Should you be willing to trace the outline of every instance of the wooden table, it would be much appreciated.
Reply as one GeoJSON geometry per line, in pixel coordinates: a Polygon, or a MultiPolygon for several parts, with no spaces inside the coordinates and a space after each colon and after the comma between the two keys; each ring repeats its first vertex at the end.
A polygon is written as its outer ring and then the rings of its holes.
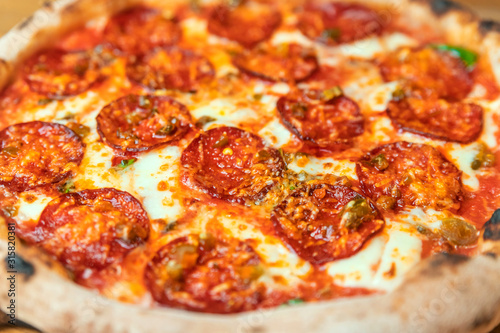
{"type": "MultiPolygon", "coordinates": [[[[34,12],[43,2],[43,0],[0,0],[0,36],[6,32],[17,23],[27,16],[34,12]]],[[[456,0],[456,1],[467,5],[473,8],[484,18],[500,20],[500,0],[456,0]]],[[[12,333],[35,332],[30,330],[19,328],[18,329],[2,327],[2,318],[0,318],[0,331],[6,333],[12,333]]],[[[500,326],[499,326],[491,333],[500,333],[500,326]]]]}

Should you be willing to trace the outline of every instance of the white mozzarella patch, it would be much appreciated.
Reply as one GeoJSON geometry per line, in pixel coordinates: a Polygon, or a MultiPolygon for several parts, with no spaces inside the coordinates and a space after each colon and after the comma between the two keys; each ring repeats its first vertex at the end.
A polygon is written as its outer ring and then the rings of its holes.
{"type": "Polygon", "coordinates": [[[390,221],[386,221],[390,224],[396,225],[400,223],[404,223],[413,226],[413,227],[422,226],[433,231],[437,231],[441,225],[441,220],[445,218],[450,217],[450,213],[448,213],[441,211],[436,211],[432,209],[428,209],[425,211],[421,208],[417,207],[410,209],[406,210],[399,213],[396,220],[390,221]]]}
{"type": "Polygon", "coordinates": [[[463,172],[462,177],[462,181],[464,185],[475,191],[479,189],[479,180],[477,179],[477,175],[480,174],[480,171],[471,169],[471,165],[480,150],[480,146],[477,142],[469,145],[462,145],[454,143],[450,145],[450,149],[448,151],[450,155],[451,159],[455,166],[463,172]]]}
{"type": "Polygon", "coordinates": [[[111,165],[111,161],[113,154],[113,150],[104,144],[99,142],[95,142],[87,145],[84,158],[81,164],[77,175],[75,176],[74,181],[79,187],[86,188],[95,188],[114,187],[119,189],[121,187],[120,182],[120,174],[110,171],[111,165]]]}
{"type": "Polygon", "coordinates": [[[358,179],[355,171],[356,163],[348,160],[336,160],[332,158],[320,158],[309,156],[307,159],[307,163],[303,164],[303,159],[297,159],[292,162],[288,164],[288,168],[297,173],[304,171],[311,175],[320,175],[333,174],[337,176],[345,176],[356,180],[358,179]]]}
{"type": "Polygon", "coordinates": [[[285,83],[281,82],[283,83],[277,83],[272,85],[270,91],[277,94],[285,95],[289,93],[290,89],[289,85],[285,83]]]}
{"type": "Polygon", "coordinates": [[[361,251],[354,255],[348,258],[339,260],[326,265],[328,273],[332,276],[337,284],[348,287],[363,287],[388,291],[392,290],[398,286],[402,281],[406,272],[419,262],[422,249],[422,243],[420,239],[409,234],[403,231],[386,228],[382,234],[369,241],[361,251]]]}
{"type": "Polygon", "coordinates": [[[410,47],[417,45],[417,41],[402,33],[394,33],[390,34],[377,37],[372,37],[364,39],[351,43],[344,44],[333,47],[326,47],[322,46],[318,47],[318,53],[320,56],[320,62],[329,64],[331,61],[334,65],[338,61],[338,57],[344,57],[362,59],[371,59],[381,53],[393,51],[401,47],[409,46],[410,47]]]}
{"type": "Polygon", "coordinates": [[[498,99],[490,102],[484,101],[476,101],[482,106],[484,111],[483,130],[482,134],[479,140],[485,143],[490,149],[497,150],[499,145],[499,143],[497,139],[497,135],[500,129],[496,119],[500,119],[500,99],[498,99]]]}
{"type": "Polygon", "coordinates": [[[389,235],[389,240],[386,245],[382,256],[381,261],[372,283],[375,288],[389,291],[394,289],[403,281],[405,274],[421,260],[422,246],[422,241],[417,237],[405,231],[390,229],[385,230],[389,235]]]}
{"type": "Polygon", "coordinates": [[[260,136],[265,140],[272,146],[276,148],[280,148],[290,142],[292,135],[290,131],[281,123],[279,119],[274,119],[269,122],[266,126],[261,129],[258,134],[260,136]]]}
{"type": "Polygon", "coordinates": [[[179,188],[178,180],[180,176],[180,162],[181,152],[179,148],[175,146],[168,146],[162,149],[154,150],[144,155],[131,167],[131,172],[127,173],[126,177],[123,181],[128,184],[132,184],[131,188],[138,196],[142,198],[143,206],[148,213],[151,219],[164,219],[169,222],[174,221],[182,215],[183,207],[178,197],[175,196],[179,188]],[[158,184],[162,181],[167,183],[168,187],[164,190],[158,190],[158,184]]]}
{"type": "Polygon", "coordinates": [[[42,121],[46,121],[50,122],[56,117],[54,116],[57,112],[59,102],[53,101],[43,106],[38,108],[31,112],[23,112],[21,115],[22,122],[28,122],[37,120],[42,121]]]}
{"type": "Polygon", "coordinates": [[[209,123],[204,126],[205,130],[214,125],[238,126],[242,123],[254,119],[258,119],[258,114],[253,110],[249,108],[240,108],[236,105],[236,101],[228,98],[218,98],[220,99],[215,99],[207,103],[197,106],[190,110],[193,117],[197,119],[203,116],[209,116],[216,119],[215,121],[209,123]]]}
{"type": "Polygon", "coordinates": [[[387,237],[384,235],[380,235],[367,242],[362,250],[350,257],[345,259],[341,259],[325,265],[328,274],[332,276],[336,283],[348,287],[362,287],[371,285],[378,265],[381,257],[383,255],[387,237]]]}
{"type": "Polygon", "coordinates": [[[185,35],[188,36],[193,36],[191,35],[200,36],[205,36],[208,34],[207,25],[207,21],[203,19],[195,17],[194,17],[183,20],[181,23],[181,26],[185,35]]]}
{"type": "Polygon", "coordinates": [[[28,192],[24,192],[20,195],[19,202],[19,207],[17,212],[16,219],[21,222],[38,221],[42,212],[48,204],[53,198],[43,195],[36,193],[28,192]],[[30,200],[27,200],[27,197],[30,197],[30,200]],[[32,200],[34,196],[37,199],[32,200]]]}
{"type": "Polygon", "coordinates": [[[315,43],[302,34],[298,29],[293,31],[279,31],[274,34],[271,40],[272,45],[289,44],[293,43],[298,44],[305,47],[314,47],[315,43]]]}
{"type": "Polygon", "coordinates": [[[375,112],[385,112],[389,103],[392,98],[393,94],[399,87],[399,82],[392,82],[384,84],[362,89],[350,91],[353,96],[349,95],[358,102],[361,106],[361,110],[369,110],[375,112]]]}
{"type": "Polygon", "coordinates": [[[370,138],[372,142],[388,142],[391,138],[387,132],[387,131],[391,132],[393,130],[393,126],[391,121],[389,117],[385,116],[381,116],[374,120],[373,119],[372,128],[372,132],[373,132],[370,138]]]}

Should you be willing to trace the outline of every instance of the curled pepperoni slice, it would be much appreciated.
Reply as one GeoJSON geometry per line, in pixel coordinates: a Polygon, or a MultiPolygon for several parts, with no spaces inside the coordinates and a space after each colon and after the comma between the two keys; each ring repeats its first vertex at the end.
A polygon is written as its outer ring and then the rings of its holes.
{"type": "Polygon", "coordinates": [[[53,123],[36,121],[25,123],[16,124],[6,128],[0,132],[0,184],[5,185],[13,190],[20,191],[43,185],[59,182],[70,176],[73,170],[80,164],[84,154],[84,145],[77,134],[65,126],[53,123]]]}
{"type": "Polygon", "coordinates": [[[404,80],[408,86],[414,90],[423,90],[427,94],[434,93],[439,97],[454,100],[459,100],[464,98],[471,92],[473,85],[473,80],[463,61],[458,57],[449,52],[441,51],[430,48],[415,49],[403,48],[387,56],[380,64],[380,69],[384,80],[389,81],[404,80]]]}
{"type": "Polygon", "coordinates": [[[196,91],[201,85],[209,82],[214,78],[215,72],[213,66],[207,58],[193,53],[189,51],[176,48],[170,48],[168,49],[158,49],[143,56],[134,57],[127,68],[127,75],[129,79],[153,90],[171,89],[189,92],[190,91],[196,91]]]}
{"type": "Polygon", "coordinates": [[[237,128],[229,127],[220,127],[208,131],[195,138],[182,154],[181,161],[186,170],[183,181],[186,185],[199,188],[213,197],[233,202],[243,203],[247,200],[259,200],[269,191],[276,178],[280,176],[285,166],[283,159],[277,150],[267,147],[261,138],[253,134],[237,128]]]}
{"type": "Polygon", "coordinates": [[[137,7],[123,11],[111,18],[104,30],[104,39],[120,50],[130,54],[140,54],[156,47],[170,46],[176,44],[181,37],[181,29],[175,20],[163,17],[158,10],[144,7],[137,7]]]}
{"type": "Polygon", "coordinates": [[[113,148],[128,152],[133,152],[146,151],[172,142],[181,139],[191,126],[191,117],[189,112],[185,106],[166,96],[148,96],[128,95],[117,100],[104,107],[96,118],[97,122],[97,130],[102,140],[108,145],[113,148]]]}
{"type": "Polygon", "coordinates": [[[351,256],[361,249],[364,243],[376,233],[383,228],[385,223],[375,206],[361,195],[348,187],[341,185],[318,184],[304,186],[295,191],[287,197],[273,210],[271,217],[278,235],[295,250],[300,257],[314,264],[320,264],[351,256]]]}
{"type": "Polygon", "coordinates": [[[298,27],[304,35],[314,40],[331,45],[342,43],[347,43],[382,33],[385,24],[383,18],[377,14],[374,10],[359,4],[339,3],[329,2],[331,3],[313,4],[306,5],[305,10],[299,18],[298,27]]]}
{"type": "Polygon", "coordinates": [[[330,148],[343,147],[351,139],[364,133],[364,120],[358,105],[352,100],[342,95],[340,91],[336,96],[329,91],[322,92],[314,90],[304,91],[297,90],[279,99],[277,104],[277,108],[283,123],[295,134],[310,145],[325,148],[330,148]]]}
{"type": "Polygon", "coordinates": [[[149,233],[149,218],[139,201],[129,194],[112,188],[95,189],[65,194],[51,201],[42,213],[39,221],[35,230],[36,242],[70,268],[75,271],[80,272],[87,268],[101,269],[118,260],[131,250],[144,243],[149,233]]]}
{"type": "Polygon", "coordinates": [[[436,149],[429,145],[404,142],[397,142],[378,147],[367,154],[357,163],[356,170],[363,192],[383,206],[397,210],[402,209],[407,206],[414,206],[439,210],[447,209],[455,211],[460,208],[462,196],[461,172],[436,149]]]}
{"type": "Polygon", "coordinates": [[[247,50],[236,56],[233,60],[234,65],[238,67],[240,70],[252,75],[268,80],[275,81],[284,81],[299,82],[306,79],[317,70],[318,66],[317,58],[313,51],[304,48],[297,44],[285,44],[275,47],[264,49],[261,48],[252,50],[247,50]]]}
{"type": "Polygon", "coordinates": [[[257,281],[263,272],[258,254],[246,243],[234,240],[227,242],[215,238],[209,234],[204,234],[203,236],[191,235],[173,240],[158,251],[145,270],[145,281],[154,299],[161,304],[174,307],[178,307],[201,312],[222,313],[231,313],[251,310],[257,308],[264,296],[265,287],[257,281]]]}
{"type": "Polygon", "coordinates": [[[266,5],[254,3],[246,4],[233,8],[223,5],[217,6],[212,12],[208,21],[208,29],[210,33],[235,41],[245,47],[250,48],[263,41],[269,38],[281,23],[281,14],[276,10],[266,5]]]}
{"type": "Polygon", "coordinates": [[[93,60],[90,53],[82,51],[67,52],[62,50],[55,49],[39,53],[27,60],[23,68],[23,72],[24,78],[32,91],[52,98],[62,98],[70,96],[77,95],[86,91],[101,78],[98,63],[93,60]]]}
{"type": "Polygon", "coordinates": [[[423,96],[416,91],[409,97],[405,97],[401,99],[391,101],[388,105],[387,113],[396,127],[402,130],[442,140],[463,143],[469,143],[475,141],[481,133],[483,122],[483,111],[482,107],[476,104],[460,102],[450,102],[430,96],[423,96]]]}

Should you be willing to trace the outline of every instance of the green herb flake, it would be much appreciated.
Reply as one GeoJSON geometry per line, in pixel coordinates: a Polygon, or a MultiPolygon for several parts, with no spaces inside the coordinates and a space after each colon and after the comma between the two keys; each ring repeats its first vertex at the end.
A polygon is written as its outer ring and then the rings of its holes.
{"type": "Polygon", "coordinates": [[[285,304],[290,305],[295,305],[304,303],[304,300],[299,298],[294,299],[290,300],[285,304]]]}
{"type": "Polygon", "coordinates": [[[123,160],[118,164],[118,167],[122,168],[123,169],[124,169],[132,165],[136,162],[136,160],[134,157],[133,159],[123,160]]]}
{"type": "Polygon", "coordinates": [[[457,46],[450,45],[444,44],[432,44],[431,47],[438,50],[442,51],[446,51],[451,53],[460,58],[461,58],[467,67],[471,67],[475,65],[477,63],[478,57],[477,53],[474,52],[470,50],[457,46]]]}

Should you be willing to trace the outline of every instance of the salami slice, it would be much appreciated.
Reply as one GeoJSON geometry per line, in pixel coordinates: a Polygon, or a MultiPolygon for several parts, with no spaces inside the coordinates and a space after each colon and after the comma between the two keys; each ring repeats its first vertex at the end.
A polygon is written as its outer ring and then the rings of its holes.
{"type": "Polygon", "coordinates": [[[396,142],[379,147],[369,152],[357,163],[356,170],[363,192],[377,202],[397,211],[409,206],[414,207],[431,208],[437,210],[446,209],[456,211],[460,208],[462,197],[461,171],[444,157],[437,149],[429,145],[404,142],[396,142]]]}
{"type": "Polygon", "coordinates": [[[120,50],[128,54],[142,54],[156,47],[170,46],[175,44],[181,39],[181,29],[175,20],[163,17],[159,11],[155,9],[143,7],[136,7],[124,11],[111,18],[104,30],[104,39],[120,50]]]}
{"type": "Polygon", "coordinates": [[[68,52],[57,49],[53,49],[36,54],[27,60],[23,68],[24,79],[32,91],[44,95],[48,97],[57,99],[80,94],[87,90],[101,78],[98,63],[92,59],[91,54],[85,51],[76,51],[68,52]]]}
{"type": "Polygon", "coordinates": [[[271,217],[277,233],[283,241],[290,245],[300,257],[314,264],[322,264],[351,256],[358,252],[366,241],[383,228],[385,223],[382,217],[374,205],[361,195],[348,187],[341,185],[315,184],[305,186],[294,191],[279,204],[273,211],[271,217]]]}
{"type": "Polygon", "coordinates": [[[148,88],[155,90],[168,89],[178,90],[188,92],[195,91],[203,84],[209,83],[215,77],[215,70],[209,60],[202,56],[193,53],[189,51],[177,48],[170,48],[166,49],[158,49],[145,55],[132,58],[127,68],[127,75],[129,79],[148,88]]]}
{"type": "Polygon", "coordinates": [[[252,50],[247,50],[234,57],[233,62],[235,66],[245,73],[268,80],[275,81],[299,82],[304,80],[311,76],[318,68],[318,63],[314,51],[304,48],[297,44],[284,44],[276,47],[260,48],[252,50]]]}
{"type": "Polygon", "coordinates": [[[483,122],[483,110],[481,106],[472,103],[458,102],[450,102],[430,96],[423,96],[416,91],[412,93],[409,97],[393,100],[388,104],[387,112],[396,128],[406,131],[426,136],[435,139],[456,142],[464,144],[472,142],[476,140],[482,132],[483,122]]]}
{"type": "Polygon", "coordinates": [[[353,42],[374,35],[382,34],[385,25],[382,17],[377,14],[374,10],[360,4],[345,3],[339,2],[329,2],[320,4],[308,4],[299,18],[298,27],[304,35],[314,40],[330,45],[353,42]]]}
{"type": "Polygon", "coordinates": [[[208,22],[208,29],[210,33],[235,41],[245,47],[250,48],[269,38],[281,23],[281,16],[280,12],[267,5],[261,4],[253,3],[248,5],[244,4],[234,8],[224,5],[215,7],[210,16],[208,22]]]}
{"type": "Polygon", "coordinates": [[[0,132],[0,184],[4,185],[13,190],[20,191],[61,181],[70,176],[73,170],[80,164],[84,154],[84,145],[77,134],[65,126],[53,123],[35,121],[26,123],[15,124],[6,128],[0,132]]]}
{"type": "Polygon", "coordinates": [[[143,243],[148,238],[149,230],[149,218],[139,201],[129,194],[112,188],[95,189],[65,194],[50,202],[42,213],[35,230],[36,241],[47,251],[58,258],[65,265],[76,272],[81,272],[87,268],[96,269],[101,269],[120,259],[127,253],[143,243]]]}
{"type": "Polygon", "coordinates": [[[208,131],[197,137],[183,152],[181,160],[186,172],[183,181],[186,185],[199,188],[213,197],[237,203],[243,203],[247,200],[257,201],[267,193],[275,181],[276,177],[280,177],[285,165],[283,159],[278,151],[265,145],[262,139],[256,135],[234,127],[219,127],[208,131]]]}
{"type": "Polygon", "coordinates": [[[427,95],[432,92],[439,97],[452,100],[460,100],[466,97],[472,89],[473,85],[473,80],[471,74],[467,69],[463,61],[458,57],[449,52],[441,51],[426,47],[428,48],[414,49],[404,48],[396,51],[385,58],[380,65],[381,73],[385,81],[405,80],[405,85],[414,90],[424,90],[427,95]]]}
{"type": "Polygon", "coordinates": [[[340,148],[346,146],[349,140],[364,133],[364,119],[356,102],[342,95],[339,89],[339,94],[334,94],[330,91],[323,92],[314,90],[304,91],[297,90],[292,92],[288,95],[279,99],[277,104],[277,108],[282,121],[289,130],[310,145],[325,148],[340,148]]]}
{"type": "Polygon", "coordinates": [[[162,145],[165,145],[176,141],[182,138],[192,126],[190,114],[186,107],[168,96],[149,96],[128,95],[117,100],[104,107],[96,118],[97,122],[97,130],[102,140],[112,148],[121,150],[125,152],[137,152],[150,150],[162,145]]]}
{"type": "Polygon", "coordinates": [[[220,240],[209,234],[204,234],[203,236],[191,235],[173,240],[158,251],[156,255],[148,265],[145,272],[145,281],[154,299],[161,304],[195,311],[217,313],[230,313],[253,310],[260,304],[266,288],[256,280],[264,273],[258,254],[246,243],[235,240],[227,242],[220,240]]]}

